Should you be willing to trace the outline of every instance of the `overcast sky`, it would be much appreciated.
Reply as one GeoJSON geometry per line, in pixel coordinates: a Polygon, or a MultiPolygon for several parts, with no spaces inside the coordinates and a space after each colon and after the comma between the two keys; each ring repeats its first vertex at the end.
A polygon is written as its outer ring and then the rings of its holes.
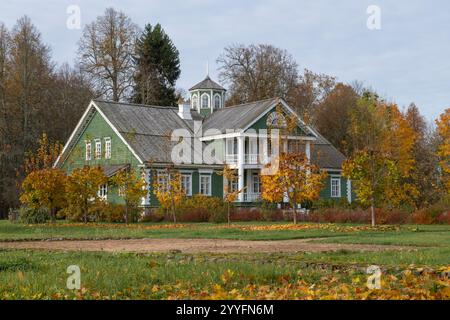
{"type": "Polygon", "coordinates": [[[235,43],[267,43],[285,49],[294,56],[300,67],[335,76],[339,81],[348,82],[358,80],[378,91],[381,95],[403,107],[414,101],[430,122],[446,108],[450,107],[450,2],[445,0],[426,1],[406,0],[377,1],[371,0],[311,1],[287,0],[247,1],[219,0],[151,0],[147,1],[131,0],[110,1],[102,0],[39,0],[0,0],[0,20],[10,28],[21,15],[28,15],[40,31],[44,40],[52,49],[55,62],[74,62],[77,43],[82,30],[68,29],[65,24],[69,16],[66,12],[69,5],[78,5],[81,11],[81,28],[92,21],[109,6],[122,10],[142,27],[147,23],[160,23],[172,39],[180,52],[182,74],[176,86],[186,89],[204,78],[206,70],[206,62],[209,61],[211,77],[218,79],[215,61],[225,46],[235,43]],[[366,11],[369,5],[377,5],[381,10],[379,30],[371,30],[366,26],[369,15],[366,11]]]}

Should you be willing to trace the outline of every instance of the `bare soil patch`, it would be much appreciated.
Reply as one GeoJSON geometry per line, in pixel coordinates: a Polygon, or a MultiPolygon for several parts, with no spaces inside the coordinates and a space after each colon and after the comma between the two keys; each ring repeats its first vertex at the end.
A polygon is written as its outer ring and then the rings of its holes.
{"type": "Polygon", "coordinates": [[[413,249],[413,247],[407,246],[384,245],[354,244],[316,243],[311,241],[319,239],[315,238],[313,239],[279,240],[275,241],[258,241],[215,239],[134,239],[112,240],[76,240],[42,241],[0,242],[0,248],[9,249],[33,249],[50,250],[83,251],[132,252],[160,252],[179,251],[187,253],[200,253],[204,252],[223,253],[250,252],[318,252],[343,250],[364,251],[401,250],[413,249]]]}

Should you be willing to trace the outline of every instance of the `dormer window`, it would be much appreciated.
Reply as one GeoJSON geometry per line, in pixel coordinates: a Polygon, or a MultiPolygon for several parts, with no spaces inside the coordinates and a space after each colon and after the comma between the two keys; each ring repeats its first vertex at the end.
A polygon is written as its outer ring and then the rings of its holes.
{"type": "Polygon", "coordinates": [[[193,109],[197,109],[198,107],[198,97],[197,95],[193,95],[192,100],[192,107],[193,109]]]}
{"type": "Polygon", "coordinates": [[[202,109],[206,109],[210,108],[209,100],[209,96],[207,94],[203,94],[201,98],[201,105],[202,109]]]}
{"type": "Polygon", "coordinates": [[[221,99],[219,95],[215,95],[214,100],[214,108],[217,109],[221,108],[221,99]]]}

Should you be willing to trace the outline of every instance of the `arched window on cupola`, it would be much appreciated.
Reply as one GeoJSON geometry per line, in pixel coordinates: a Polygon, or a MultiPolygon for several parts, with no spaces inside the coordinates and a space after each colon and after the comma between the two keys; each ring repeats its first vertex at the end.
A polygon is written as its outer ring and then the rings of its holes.
{"type": "Polygon", "coordinates": [[[203,94],[201,98],[201,107],[202,109],[206,109],[210,108],[209,100],[209,96],[207,94],[203,94]]]}
{"type": "Polygon", "coordinates": [[[221,108],[221,98],[217,93],[214,98],[214,108],[217,109],[221,108]]]}
{"type": "Polygon", "coordinates": [[[193,95],[192,100],[192,107],[193,109],[197,109],[198,107],[198,97],[197,95],[193,95]]]}

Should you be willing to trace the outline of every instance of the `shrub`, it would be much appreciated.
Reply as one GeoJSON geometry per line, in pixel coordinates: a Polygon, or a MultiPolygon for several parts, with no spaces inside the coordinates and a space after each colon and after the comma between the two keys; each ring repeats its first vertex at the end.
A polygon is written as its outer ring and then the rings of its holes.
{"type": "Polygon", "coordinates": [[[51,218],[49,209],[45,207],[33,208],[22,206],[19,210],[19,221],[23,223],[30,224],[39,224],[48,222],[51,218]]]}
{"type": "Polygon", "coordinates": [[[10,208],[8,212],[8,220],[11,222],[18,222],[19,220],[19,211],[14,209],[10,208]]]}
{"type": "Polygon", "coordinates": [[[66,219],[73,222],[78,222],[83,221],[83,214],[81,208],[74,206],[71,205],[64,208],[57,213],[57,217],[59,218],[66,219]]]}
{"type": "Polygon", "coordinates": [[[450,196],[444,197],[436,203],[426,208],[417,211],[412,214],[412,222],[418,224],[433,224],[437,223],[444,224],[450,224],[450,196]]]}
{"type": "Polygon", "coordinates": [[[266,221],[272,221],[276,220],[276,215],[279,210],[278,211],[277,204],[264,201],[264,202],[261,203],[261,212],[262,218],[266,221]]]}
{"type": "Polygon", "coordinates": [[[144,213],[139,220],[139,222],[160,222],[164,220],[165,218],[164,213],[159,210],[159,208],[153,209],[147,208],[144,213]]]}
{"type": "Polygon", "coordinates": [[[234,211],[230,214],[232,222],[233,221],[259,221],[264,220],[264,218],[262,212],[263,211],[258,208],[239,208],[241,209],[233,210],[234,211]]]}
{"type": "Polygon", "coordinates": [[[177,208],[177,217],[178,221],[185,222],[223,222],[227,221],[227,216],[226,203],[222,199],[215,197],[209,197],[202,195],[197,194],[190,198],[185,199],[177,208]]]}
{"type": "Polygon", "coordinates": [[[108,203],[104,201],[97,201],[89,210],[89,217],[95,221],[100,222],[124,222],[125,209],[123,205],[108,203]]]}

